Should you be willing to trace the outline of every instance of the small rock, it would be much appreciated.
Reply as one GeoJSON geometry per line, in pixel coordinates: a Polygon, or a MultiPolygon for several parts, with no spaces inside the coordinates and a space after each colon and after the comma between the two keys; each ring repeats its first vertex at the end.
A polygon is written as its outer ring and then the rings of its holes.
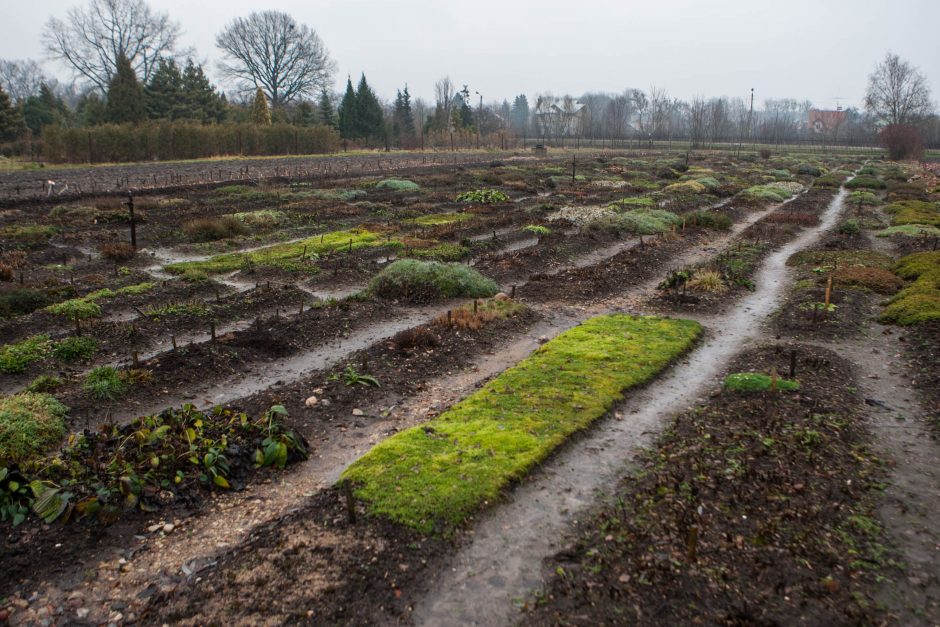
{"type": "Polygon", "coordinates": [[[83,607],[78,609],[77,609],[75,613],[77,618],[80,620],[83,620],[87,618],[90,612],[90,608],[83,607]]]}
{"type": "Polygon", "coordinates": [[[364,416],[364,412],[358,408],[354,408],[352,411],[352,415],[355,416],[364,416]]]}
{"type": "Polygon", "coordinates": [[[323,399],[323,400],[319,402],[324,406],[328,406],[331,404],[329,400],[330,399],[323,399]]]}
{"type": "Polygon", "coordinates": [[[315,396],[309,396],[305,401],[305,406],[308,407],[312,407],[316,405],[319,401],[319,399],[315,396]]]}
{"type": "Polygon", "coordinates": [[[548,336],[543,335],[538,338],[538,343],[540,344],[544,344],[548,342],[549,340],[548,336]]]}
{"type": "Polygon", "coordinates": [[[156,524],[150,525],[150,526],[146,528],[149,533],[155,533],[160,530],[162,529],[163,525],[162,523],[158,523],[156,524]]]}
{"type": "Polygon", "coordinates": [[[510,299],[510,298],[507,294],[503,292],[498,292],[493,298],[494,300],[505,301],[510,299]]]}
{"type": "Polygon", "coordinates": [[[163,525],[162,530],[164,533],[168,534],[172,533],[175,528],[175,525],[171,523],[166,523],[168,524],[163,525]]]}

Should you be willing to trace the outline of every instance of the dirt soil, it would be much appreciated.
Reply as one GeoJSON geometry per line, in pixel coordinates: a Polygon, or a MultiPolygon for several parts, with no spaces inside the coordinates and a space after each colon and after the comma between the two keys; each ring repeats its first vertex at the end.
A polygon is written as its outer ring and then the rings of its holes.
{"type": "MultiPolygon", "coordinates": [[[[795,393],[716,393],[702,405],[678,417],[673,426],[618,489],[619,499],[580,525],[577,540],[546,566],[556,575],[522,620],[527,624],[849,624],[877,622],[881,615],[872,602],[870,566],[885,561],[881,530],[873,518],[878,484],[885,477],[878,462],[867,446],[870,436],[858,410],[861,399],[850,391],[856,386],[852,365],[831,351],[801,345],[795,347],[801,389],[795,393]]],[[[788,371],[789,352],[777,346],[768,346],[742,354],[728,371],[788,371]]]]}

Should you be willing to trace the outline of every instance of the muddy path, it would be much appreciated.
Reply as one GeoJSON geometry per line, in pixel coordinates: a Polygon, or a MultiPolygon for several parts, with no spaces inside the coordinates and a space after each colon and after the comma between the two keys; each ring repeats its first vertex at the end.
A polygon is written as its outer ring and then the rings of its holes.
{"type": "Polygon", "coordinates": [[[539,564],[559,548],[556,543],[598,497],[607,493],[641,446],[647,445],[669,417],[687,408],[715,382],[723,367],[737,353],[760,337],[767,318],[781,302],[790,273],[785,263],[792,253],[815,244],[822,233],[832,228],[842,212],[846,189],[837,193],[817,224],[764,259],[757,276],[757,289],[743,299],[732,312],[704,319],[708,332],[701,345],[659,379],[626,400],[587,433],[564,447],[526,481],[515,489],[510,500],[493,508],[478,522],[468,540],[424,597],[415,600],[414,619],[417,624],[504,624],[514,621],[516,602],[542,583],[539,564]]]}

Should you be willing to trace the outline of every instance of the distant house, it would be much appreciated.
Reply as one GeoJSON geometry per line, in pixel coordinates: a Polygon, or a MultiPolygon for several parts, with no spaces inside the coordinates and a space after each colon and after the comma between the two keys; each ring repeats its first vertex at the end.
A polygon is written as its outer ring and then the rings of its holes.
{"type": "Polygon", "coordinates": [[[841,125],[846,121],[847,115],[845,111],[840,108],[836,110],[828,110],[810,109],[808,113],[808,125],[811,130],[816,133],[826,134],[838,130],[841,125]]]}
{"type": "Polygon", "coordinates": [[[582,120],[586,111],[585,105],[569,97],[563,98],[555,98],[539,97],[535,108],[534,115],[537,127],[543,134],[553,136],[577,135],[582,127],[582,120]]]}

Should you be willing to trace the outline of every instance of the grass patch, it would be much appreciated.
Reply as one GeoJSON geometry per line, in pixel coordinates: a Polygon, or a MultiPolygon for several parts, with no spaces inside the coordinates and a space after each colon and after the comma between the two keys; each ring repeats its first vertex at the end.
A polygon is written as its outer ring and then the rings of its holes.
{"type": "Polygon", "coordinates": [[[464,297],[479,298],[490,297],[498,292],[498,285],[467,265],[408,259],[396,261],[377,275],[369,284],[368,291],[379,298],[404,300],[410,302],[427,302],[442,298],[464,297]]]}
{"type": "Polygon", "coordinates": [[[21,243],[34,244],[45,242],[58,233],[57,227],[38,225],[12,225],[4,228],[0,232],[0,236],[4,239],[10,239],[21,243]]]}
{"type": "Polygon", "coordinates": [[[907,225],[894,226],[878,231],[874,236],[881,237],[889,237],[897,235],[909,237],[940,237],[940,228],[928,225],[912,224],[905,224],[907,225]]]}
{"type": "Polygon", "coordinates": [[[0,398],[0,467],[15,463],[20,465],[46,453],[64,438],[65,429],[64,419],[69,409],[52,396],[40,393],[25,392],[18,394],[0,398]]]}
{"type": "Polygon", "coordinates": [[[887,188],[887,184],[882,180],[871,175],[861,174],[844,184],[847,189],[868,189],[881,190],[887,188]]]}
{"type": "MultiPolygon", "coordinates": [[[[771,376],[760,373],[748,372],[750,373],[734,373],[727,376],[724,382],[725,389],[736,392],[747,392],[770,391],[774,383],[771,376]]],[[[784,391],[794,391],[799,390],[800,386],[799,381],[777,378],[776,383],[777,389],[784,391]]]]}
{"type": "Polygon", "coordinates": [[[186,222],[183,226],[183,232],[190,241],[197,242],[207,242],[230,238],[246,234],[248,230],[244,224],[232,216],[222,216],[213,218],[199,218],[186,222]]]}
{"type": "Polygon", "coordinates": [[[492,204],[506,202],[510,201],[510,197],[501,191],[494,189],[478,189],[461,193],[456,198],[457,202],[462,202],[484,204],[492,204]]]}
{"type": "Polygon", "coordinates": [[[907,279],[914,279],[913,283],[893,297],[881,315],[881,321],[905,326],[918,324],[934,320],[940,320],[940,251],[913,253],[901,259],[895,269],[896,274],[907,279]]]}
{"type": "Polygon", "coordinates": [[[527,473],[569,437],[604,415],[626,390],[649,381],[692,345],[702,328],[693,321],[616,314],[594,318],[554,338],[516,366],[502,373],[478,391],[430,422],[399,433],[381,442],[344,472],[341,479],[356,483],[356,496],[368,504],[370,512],[423,531],[458,524],[527,473]]]}
{"type": "Polygon", "coordinates": [[[30,364],[47,356],[52,348],[52,343],[47,335],[40,334],[28,338],[17,343],[4,345],[0,350],[0,372],[11,374],[24,372],[30,364]]]}
{"type": "Polygon", "coordinates": [[[730,230],[733,225],[733,221],[726,213],[708,210],[698,210],[687,215],[686,219],[687,223],[695,226],[699,226],[708,229],[725,231],[730,230]]]}
{"type": "Polygon", "coordinates": [[[114,401],[127,393],[129,386],[125,378],[120,371],[110,366],[100,366],[91,370],[86,377],[82,387],[90,397],[96,400],[114,401]]]}
{"type": "Polygon", "coordinates": [[[856,266],[841,268],[832,273],[835,285],[868,289],[877,293],[886,294],[893,294],[903,287],[904,282],[892,272],[881,268],[872,268],[856,266]]]}
{"type": "Polygon", "coordinates": [[[592,221],[587,225],[589,229],[606,231],[619,232],[641,235],[651,235],[665,232],[682,223],[682,218],[669,211],[658,209],[637,208],[607,216],[602,216],[592,221]]]}
{"type": "Polygon", "coordinates": [[[415,249],[411,250],[408,256],[419,259],[453,262],[464,260],[471,256],[472,252],[470,248],[459,244],[443,243],[433,247],[422,249],[415,249]]]}
{"type": "Polygon", "coordinates": [[[52,350],[53,355],[58,359],[66,362],[70,362],[81,359],[88,359],[97,351],[98,345],[95,339],[85,336],[70,336],[56,343],[52,350]]]}
{"type": "Polygon", "coordinates": [[[385,179],[375,184],[376,189],[382,189],[396,191],[416,191],[420,189],[420,186],[416,183],[410,180],[392,179],[385,179]]]}
{"type": "Polygon", "coordinates": [[[250,212],[242,212],[236,213],[230,216],[250,229],[257,230],[267,230],[275,227],[286,221],[287,215],[281,211],[268,209],[250,212]]]}
{"type": "Polygon", "coordinates": [[[653,208],[657,205],[655,201],[652,197],[646,196],[640,196],[636,197],[626,197],[621,199],[610,205],[610,207],[615,209],[640,208],[653,208]]]}
{"type": "Polygon", "coordinates": [[[245,266],[269,266],[278,267],[288,270],[302,270],[302,256],[306,248],[307,256],[340,250],[379,246],[384,243],[380,234],[363,229],[351,229],[325,233],[294,242],[279,244],[259,249],[249,253],[228,253],[214,256],[207,260],[175,263],[165,266],[165,270],[174,274],[187,274],[193,272],[202,272],[208,274],[217,274],[235,271],[245,266]]]}

